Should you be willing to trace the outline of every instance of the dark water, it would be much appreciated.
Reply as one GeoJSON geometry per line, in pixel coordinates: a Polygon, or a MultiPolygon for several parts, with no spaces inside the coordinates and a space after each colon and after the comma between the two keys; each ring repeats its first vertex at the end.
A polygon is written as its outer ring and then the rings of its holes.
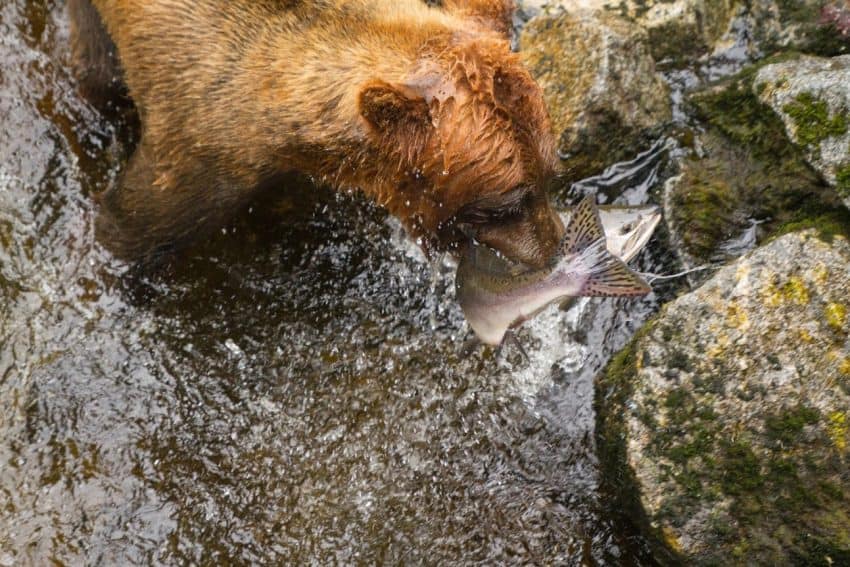
{"type": "MultiPolygon", "coordinates": [[[[150,279],[134,279],[93,240],[94,194],[111,185],[122,165],[119,131],[76,96],[68,64],[68,25],[63,2],[3,0],[0,8],[0,362],[0,565],[296,563],[463,563],[524,562],[571,565],[632,563],[637,543],[612,525],[601,493],[593,436],[593,375],[657,307],[656,296],[629,302],[583,300],[567,313],[552,307],[520,334],[531,356],[525,363],[514,352],[459,354],[467,332],[453,297],[451,265],[431,266],[385,214],[354,196],[338,197],[294,179],[214,238],[150,279]]],[[[582,187],[628,182],[627,201],[641,200],[657,179],[658,167],[641,162],[638,181],[623,177],[623,167],[582,187]]]]}

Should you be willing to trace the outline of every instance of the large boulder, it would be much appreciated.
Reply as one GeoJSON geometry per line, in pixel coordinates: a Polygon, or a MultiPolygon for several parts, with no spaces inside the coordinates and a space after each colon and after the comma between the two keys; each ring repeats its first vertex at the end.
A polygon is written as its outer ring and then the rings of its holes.
{"type": "Polygon", "coordinates": [[[850,565],[850,248],[846,236],[850,225],[844,225],[844,235],[800,231],[782,236],[724,268],[701,288],[670,303],[629,348],[614,359],[597,385],[599,446],[606,466],[616,468],[607,477],[624,483],[616,488],[624,506],[641,510],[653,537],[689,565],[850,565]]]}
{"type": "Polygon", "coordinates": [[[602,0],[525,0],[519,3],[528,14],[555,13],[562,9],[573,13],[598,14],[604,12],[617,15],[635,24],[647,33],[647,43],[652,55],[657,61],[668,60],[682,61],[685,57],[699,55],[713,50],[715,44],[728,30],[732,19],[743,3],[739,0],[624,0],[620,1],[602,0]]]}
{"type": "Polygon", "coordinates": [[[741,2],[733,0],[631,0],[623,3],[611,3],[625,15],[636,20],[649,34],[651,50],[656,60],[680,60],[686,56],[694,56],[713,51],[715,44],[729,29],[731,20],[738,10],[741,2]]]}
{"type": "Polygon", "coordinates": [[[820,172],[827,181],[836,188],[844,203],[850,208],[850,55],[825,58],[805,56],[792,60],[766,66],[759,71],[754,84],[758,96],[778,114],[784,123],[790,138],[805,151],[809,163],[820,172]]]}
{"type": "Polygon", "coordinates": [[[556,133],[561,135],[559,149],[571,178],[576,179],[599,172],[607,165],[633,156],[635,147],[644,131],[668,120],[671,114],[668,88],[656,71],[654,62],[646,46],[646,34],[633,24],[607,13],[574,15],[559,10],[556,14],[545,14],[532,19],[524,28],[520,37],[520,53],[525,63],[542,88],[556,133]]]}

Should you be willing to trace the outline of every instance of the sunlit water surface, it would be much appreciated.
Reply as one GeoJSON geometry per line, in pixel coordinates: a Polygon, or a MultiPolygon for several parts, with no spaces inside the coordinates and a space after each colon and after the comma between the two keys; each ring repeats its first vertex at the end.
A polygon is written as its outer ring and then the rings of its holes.
{"type": "MultiPolygon", "coordinates": [[[[616,527],[606,510],[594,446],[593,377],[657,307],[656,295],[633,301],[581,300],[567,312],[553,306],[519,334],[531,358],[526,362],[512,349],[461,354],[468,332],[454,299],[451,263],[429,264],[391,219],[356,196],[335,196],[296,180],[279,189],[286,196],[265,198],[220,234],[149,278],[133,277],[94,241],[94,195],[112,184],[122,165],[121,132],[76,96],[68,60],[68,24],[63,2],[6,0],[0,4],[0,432],[0,565],[63,564],[377,563],[491,563],[495,561],[577,564],[640,562],[640,541],[616,527]]],[[[602,191],[606,202],[641,203],[658,183],[665,150],[662,144],[644,155],[574,187],[573,192],[602,191]]],[[[659,268],[652,249],[638,258],[638,266],[659,268]]]]}

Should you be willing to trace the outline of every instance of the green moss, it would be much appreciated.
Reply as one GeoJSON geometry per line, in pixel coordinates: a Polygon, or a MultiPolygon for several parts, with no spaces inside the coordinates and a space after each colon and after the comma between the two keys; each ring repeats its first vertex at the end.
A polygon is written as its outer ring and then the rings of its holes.
{"type": "Polygon", "coordinates": [[[669,367],[671,368],[683,370],[689,372],[693,370],[693,366],[687,354],[682,351],[677,350],[672,353],[668,362],[669,367]]]}
{"type": "Polygon", "coordinates": [[[679,22],[673,22],[648,30],[650,52],[655,61],[663,61],[677,67],[688,61],[697,57],[707,51],[708,47],[696,28],[692,26],[684,26],[679,22]]]}
{"type": "Polygon", "coordinates": [[[767,58],[708,90],[696,93],[689,99],[698,117],[720,131],[733,141],[743,146],[750,147],[761,157],[770,158],[772,152],[780,151],[785,158],[796,152],[787,148],[787,138],[784,125],[771,108],[761,103],[753,89],[753,82],[759,70],[766,65],[799,59],[800,54],[792,52],[767,58]]]}
{"type": "Polygon", "coordinates": [[[712,394],[719,395],[724,393],[726,384],[726,377],[720,374],[716,374],[702,375],[698,374],[693,377],[693,383],[695,392],[705,394],[712,394]]]}
{"type": "Polygon", "coordinates": [[[724,472],[719,478],[720,484],[726,494],[731,495],[740,495],[747,494],[760,487],[765,483],[762,476],[760,462],[748,444],[740,440],[733,442],[724,442],[722,446],[721,467],[724,472]]]}
{"type": "Polygon", "coordinates": [[[836,188],[839,196],[845,199],[850,198],[850,163],[848,163],[836,170],[836,188]]]}
{"type": "Polygon", "coordinates": [[[784,124],[774,112],[760,101],[754,91],[753,80],[762,65],[796,58],[795,53],[769,59],[708,90],[692,95],[689,100],[695,115],[705,124],[707,132],[702,136],[704,157],[686,163],[681,181],[672,193],[672,220],[682,238],[685,249],[697,259],[707,260],[716,255],[721,243],[737,236],[748,226],[748,219],[767,220],[759,227],[768,235],[783,224],[799,219],[799,212],[811,204],[827,203],[824,209],[838,204],[837,198],[807,163],[803,152],[788,140],[784,124]]]}
{"type": "Polygon", "coordinates": [[[816,408],[808,407],[803,405],[799,405],[794,408],[785,411],[781,413],[767,416],[765,420],[765,431],[768,437],[777,442],[787,445],[796,441],[803,430],[805,426],[817,424],[820,418],[820,413],[816,408]]]}
{"type": "Polygon", "coordinates": [[[850,52],[850,40],[839,32],[834,25],[827,25],[811,24],[803,30],[799,48],[806,53],[824,57],[832,57],[844,54],[850,52]]]}
{"type": "Polygon", "coordinates": [[[795,213],[789,220],[777,227],[771,238],[775,238],[790,233],[808,229],[816,229],[819,239],[831,244],[836,236],[842,236],[850,240],[850,210],[838,205],[829,206],[819,202],[810,202],[795,213]]]}
{"type": "Polygon", "coordinates": [[[684,189],[674,192],[672,200],[672,217],[677,226],[682,227],[681,238],[689,253],[700,258],[707,258],[715,251],[721,242],[733,236],[736,231],[744,227],[734,218],[737,201],[735,188],[723,179],[724,175],[718,175],[717,167],[723,165],[708,161],[692,163],[683,179],[684,189]]]}
{"type": "Polygon", "coordinates": [[[796,127],[796,137],[799,144],[815,149],[825,138],[836,136],[840,136],[846,133],[848,128],[846,112],[839,112],[831,117],[827,103],[814,97],[811,93],[804,92],[797,95],[794,100],[783,106],[783,111],[791,117],[796,127]]]}

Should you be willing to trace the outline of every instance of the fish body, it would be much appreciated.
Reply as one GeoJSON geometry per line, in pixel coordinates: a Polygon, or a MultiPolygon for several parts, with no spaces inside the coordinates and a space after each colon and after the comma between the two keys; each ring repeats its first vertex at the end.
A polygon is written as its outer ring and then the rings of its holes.
{"type": "Polygon", "coordinates": [[[495,345],[501,343],[508,329],[518,326],[554,301],[568,297],[589,296],[640,296],[649,292],[650,288],[636,273],[629,269],[618,255],[632,258],[646,241],[660,218],[657,212],[643,209],[644,217],[636,210],[606,213],[615,221],[630,219],[634,227],[625,222],[607,239],[599,212],[592,198],[587,197],[576,206],[570,215],[565,234],[558,251],[548,267],[540,270],[528,270],[511,262],[487,246],[471,244],[465,249],[458,266],[456,281],[457,298],[470,325],[482,342],[495,345]]]}

